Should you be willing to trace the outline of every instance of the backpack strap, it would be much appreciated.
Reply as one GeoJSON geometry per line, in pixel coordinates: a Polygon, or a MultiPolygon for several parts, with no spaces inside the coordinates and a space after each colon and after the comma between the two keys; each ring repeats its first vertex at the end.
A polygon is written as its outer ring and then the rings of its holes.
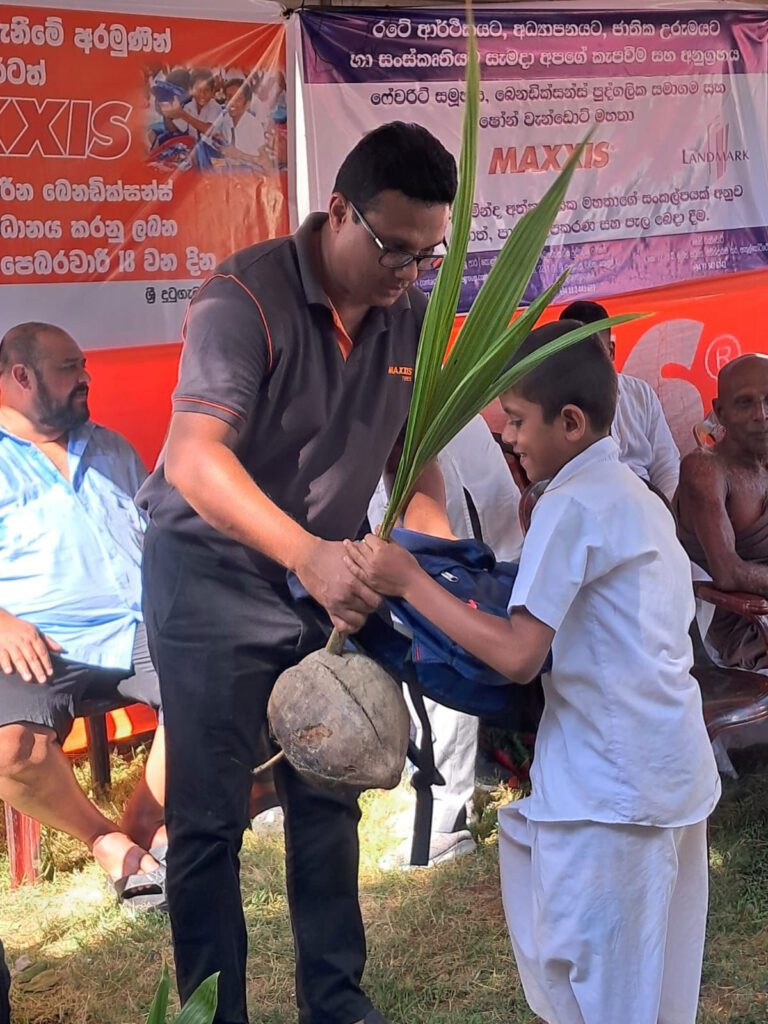
{"type": "Polygon", "coordinates": [[[412,704],[420,724],[420,747],[413,740],[409,744],[408,757],[417,768],[410,780],[416,794],[416,805],[410,863],[414,866],[424,866],[428,865],[433,812],[432,785],[445,785],[445,781],[435,767],[431,726],[424,702],[424,693],[420,685],[411,678],[407,683],[412,704]]]}
{"type": "Polygon", "coordinates": [[[481,523],[477,508],[469,490],[463,486],[463,491],[471,526],[473,537],[479,541],[484,542],[481,523]]]}

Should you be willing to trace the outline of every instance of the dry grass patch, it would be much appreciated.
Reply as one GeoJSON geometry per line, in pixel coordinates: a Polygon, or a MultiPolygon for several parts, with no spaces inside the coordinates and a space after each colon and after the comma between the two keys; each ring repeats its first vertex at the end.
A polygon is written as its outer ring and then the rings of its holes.
{"type": "MultiPolygon", "coordinates": [[[[361,898],[368,929],[370,957],[365,985],[376,1003],[394,1024],[533,1024],[535,1019],[526,1008],[509,950],[498,885],[494,806],[511,795],[500,790],[486,806],[480,825],[481,848],[477,854],[432,871],[380,872],[376,862],[397,844],[410,818],[410,796],[403,787],[391,793],[366,794],[362,836],[361,898]]],[[[68,841],[57,838],[50,848],[56,871],[52,882],[9,892],[5,864],[0,862],[0,930],[12,963],[29,960],[37,976],[16,978],[14,995],[15,1024],[142,1024],[164,963],[172,963],[170,932],[164,916],[119,910],[100,872],[68,841]]],[[[740,782],[728,783],[712,827],[712,905],[700,1024],[765,1024],[768,1012],[768,749],[742,758],[740,782]]],[[[293,952],[283,886],[282,841],[278,835],[246,835],[243,859],[243,894],[251,941],[248,979],[252,1024],[285,1024],[296,1019],[293,1001],[293,952]]],[[[115,766],[115,810],[140,768],[117,760],[115,766]]]]}

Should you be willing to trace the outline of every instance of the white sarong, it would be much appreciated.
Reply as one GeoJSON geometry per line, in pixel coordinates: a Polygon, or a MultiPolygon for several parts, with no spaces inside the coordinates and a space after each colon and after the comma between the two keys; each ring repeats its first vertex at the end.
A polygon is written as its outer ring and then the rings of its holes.
{"type": "Polygon", "coordinates": [[[531,1009],[548,1024],[692,1024],[696,1021],[708,901],[706,822],[675,828],[584,822],[530,822],[524,815],[525,801],[503,807],[499,814],[501,883],[505,912],[523,988],[531,1009]]]}

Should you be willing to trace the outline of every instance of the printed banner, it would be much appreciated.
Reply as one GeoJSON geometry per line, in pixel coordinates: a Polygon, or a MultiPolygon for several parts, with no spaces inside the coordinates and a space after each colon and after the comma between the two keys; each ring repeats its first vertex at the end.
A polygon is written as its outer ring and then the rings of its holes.
{"type": "Polygon", "coordinates": [[[53,322],[66,328],[86,347],[115,347],[176,341],[188,299],[217,262],[232,250],[288,231],[285,33],[283,25],[4,6],[0,14],[0,293],[4,324],[33,319],[53,322]]]}
{"type": "MultiPolygon", "coordinates": [[[[660,12],[528,12],[495,8],[476,12],[476,34],[481,61],[482,89],[475,216],[461,304],[466,310],[514,225],[539,200],[576,145],[592,131],[529,291],[530,298],[570,269],[561,297],[617,294],[768,265],[768,14],[754,11],[660,12]]],[[[369,129],[395,119],[416,121],[426,126],[459,156],[468,26],[456,11],[400,9],[345,13],[301,11],[302,93],[307,127],[310,204],[324,208],[342,155],[369,129]]]]}

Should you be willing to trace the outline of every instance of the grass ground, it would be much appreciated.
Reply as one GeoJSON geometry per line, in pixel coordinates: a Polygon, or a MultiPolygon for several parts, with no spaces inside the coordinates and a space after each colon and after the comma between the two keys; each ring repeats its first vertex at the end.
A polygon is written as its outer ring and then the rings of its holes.
{"type": "MultiPolygon", "coordinates": [[[[394,845],[399,825],[407,819],[409,799],[403,789],[389,794],[367,794],[362,836],[361,894],[371,950],[365,985],[376,1003],[394,1024],[533,1024],[535,1019],[526,1008],[509,950],[498,887],[493,805],[487,807],[480,825],[482,844],[478,854],[427,872],[379,872],[376,860],[394,845]]],[[[5,864],[0,861],[0,933],[18,973],[14,985],[14,1024],[143,1024],[163,963],[171,963],[170,933],[166,919],[158,915],[135,915],[117,908],[97,868],[83,860],[70,841],[59,839],[49,844],[56,872],[53,881],[9,891],[5,864]]],[[[704,969],[700,1024],[765,1024],[768,1017],[768,754],[768,747],[741,757],[739,782],[726,784],[724,797],[712,821],[712,896],[709,938],[704,969]]],[[[296,1019],[292,996],[292,949],[283,888],[281,838],[246,836],[243,861],[243,895],[250,936],[249,986],[252,1024],[288,1024],[296,1019]]],[[[138,768],[118,763],[114,801],[119,804],[138,768]]]]}

